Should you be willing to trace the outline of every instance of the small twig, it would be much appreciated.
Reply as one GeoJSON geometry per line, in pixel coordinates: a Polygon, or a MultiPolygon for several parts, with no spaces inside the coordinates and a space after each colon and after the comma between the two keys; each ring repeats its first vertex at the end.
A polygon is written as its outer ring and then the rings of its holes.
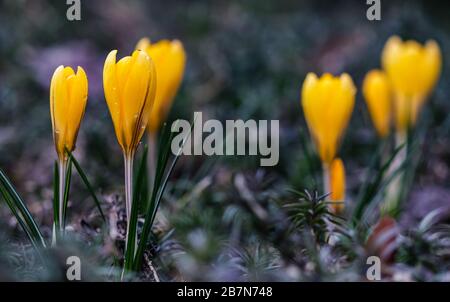
{"type": "Polygon", "coordinates": [[[266,211],[254,198],[252,192],[248,189],[245,178],[242,174],[237,174],[239,175],[236,175],[234,183],[241,197],[247,204],[253,212],[258,218],[259,220],[263,221],[267,221],[268,217],[268,213],[266,211]]]}
{"type": "Polygon", "coordinates": [[[152,264],[152,262],[148,257],[147,255],[144,255],[145,259],[147,263],[147,264],[152,272],[154,279],[156,282],[160,282],[160,280],[156,271],[152,264]]]}
{"type": "Polygon", "coordinates": [[[212,180],[210,176],[205,176],[200,182],[196,184],[194,188],[181,197],[178,201],[179,206],[180,208],[184,208],[191,200],[194,200],[198,198],[203,192],[206,189],[212,184],[212,180]]]}

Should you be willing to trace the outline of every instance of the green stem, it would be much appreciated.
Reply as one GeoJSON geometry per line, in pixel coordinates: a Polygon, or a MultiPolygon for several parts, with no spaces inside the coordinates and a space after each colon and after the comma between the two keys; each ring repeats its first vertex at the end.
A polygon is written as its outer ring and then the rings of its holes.
{"type": "Polygon", "coordinates": [[[126,210],[127,220],[128,222],[131,215],[132,196],[133,190],[133,155],[127,156],[129,155],[125,155],[124,158],[124,162],[125,184],[125,192],[126,210]]]}
{"type": "MultiPolygon", "coordinates": [[[[132,206],[133,190],[133,166],[134,154],[128,154],[124,153],[124,163],[125,185],[125,194],[126,210],[127,226],[126,230],[125,247],[124,254],[125,256],[127,251],[129,247],[127,246],[130,227],[131,211],[132,206]]],[[[125,277],[126,265],[124,262],[124,264],[122,272],[121,281],[125,277]]]]}
{"type": "MultiPolygon", "coordinates": [[[[323,173],[323,186],[324,192],[322,193],[326,194],[330,193],[330,175],[329,166],[328,164],[324,164],[322,165],[323,173]]],[[[329,197],[326,198],[329,199],[329,197]]]]}
{"type": "Polygon", "coordinates": [[[64,213],[63,209],[64,205],[64,199],[66,182],[66,178],[67,160],[63,159],[60,159],[58,164],[59,168],[59,198],[58,207],[59,227],[59,231],[61,236],[64,232],[64,213]]]}
{"type": "MultiPolygon", "coordinates": [[[[322,165],[323,173],[323,178],[324,194],[328,194],[331,192],[330,177],[330,166],[327,162],[322,165]]],[[[335,238],[333,235],[333,233],[335,229],[334,225],[327,219],[326,218],[327,230],[328,228],[327,236],[329,239],[329,244],[333,246],[335,243],[335,238]]],[[[331,200],[330,196],[326,196],[326,201],[330,201],[331,200]]]]}
{"type": "MultiPolygon", "coordinates": [[[[386,190],[385,204],[382,206],[381,211],[382,215],[394,215],[397,210],[398,206],[400,202],[400,197],[402,182],[404,175],[403,173],[398,173],[392,180],[389,184],[386,190]]],[[[405,146],[396,156],[392,163],[386,176],[389,177],[402,165],[406,158],[408,150],[405,146]]],[[[406,133],[397,133],[395,138],[395,142],[396,148],[406,143],[407,139],[406,133]]]]}

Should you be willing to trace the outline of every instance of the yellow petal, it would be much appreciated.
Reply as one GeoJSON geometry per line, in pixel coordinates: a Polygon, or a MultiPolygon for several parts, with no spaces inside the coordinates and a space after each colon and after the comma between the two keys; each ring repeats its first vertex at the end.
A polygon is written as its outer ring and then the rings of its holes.
{"type": "Polygon", "coordinates": [[[424,49],[422,66],[421,70],[424,81],[424,87],[425,95],[429,94],[436,84],[440,75],[442,66],[442,57],[440,49],[438,45],[435,41],[428,41],[425,46],[424,49]]]}
{"type": "Polygon", "coordinates": [[[398,56],[401,51],[402,40],[397,36],[393,36],[388,39],[388,40],[385,45],[382,54],[382,65],[384,70],[387,70],[389,66],[393,63],[398,56]]]}
{"type": "Polygon", "coordinates": [[[55,115],[54,111],[55,99],[55,95],[56,87],[60,85],[62,75],[60,74],[63,73],[64,66],[60,65],[54,72],[51,80],[50,89],[50,109],[52,125],[53,131],[55,132],[57,128],[56,127],[55,115]]]}
{"type": "MultiPolygon", "coordinates": [[[[128,76],[132,66],[134,62],[131,56],[126,56],[119,60],[116,65],[116,69],[117,85],[119,97],[122,98],[124,93],[124,89],[128,80],[128,76]]],[[[124,106],[123,102],[120,106],[124,106]]]]}
{"type": "Polygon", "coordinates": [[[343,162],[340,158],[335,158],[332,162],[330,166],[330,191],[331,189],[330,199],[333,203],[332,208],[336,214],[342,211],[344,207],[345,196],[346,184],[345,170],[343,162]]]}
{"type": "Polygon", "coordinates": [[[158,82],[155,99],[148,126],[150,132],[157,132],[162,122],[165,120],[182,80],[184,73],[186,57],[182,43],[177,40],[172,41],[166,40],[162,40],[154,44],[150,45],[149,40],[144,38],[137,44],[137,49],[145,49],[148,54],[152,59],[155,65],[158,82]]]}
{"type": "Polygon", "coordinates": [[[76,76],[72,76],[72,88],[70,88],[71,101],[68,110],[68,123],[67,130],[66,147],[71,151],[74,149],[77,136],[81,121],[83,117],[85,110],[87,100],[88,92],[88,82],[86,74],[82,67],[78,67],[76,76]]]}
{"type": "Polygon", "coordinates": [[[442,60],[440,48],[435,41],[430,41],[423,45],[415,41],[402,41],[397,37],[393,37],[387,42],[383,51],[382,59],[383,67],[388,77],[395,95],[394,102],[396,125],[397,131],[404,132],[410,126],[414,125],[422,107],[427,98],[438,81],[442,66],[442,60]]]}
{"type": "Polygon", "coordinates": [[[104,83],[105,95],[114,125],[117,138],[119,143],[126,154],[133,153],[141,139],[147,123],[147,118],[143,121],[143,117],[148,117],[154,98],[156,83],[156,78],[153,63],[149,56],[143,51],[137,50],[130,56],[124,57],[116,63],[116,51],[112,51],[108,56],[105,62],[104,71],[104,83]]]}
{"type": "Polygon", "coordinates": [[[112,50],[108,55],[105,62],[103,73],[103,78],[105,98],[108,106],[115,130],[116,136],[119,143],[122,148],[124,148],[124,140],[121,122],[121,106],[122,108],[121,100],[119,96],[119,86],[117,74],[117,67],[116,60],[117,50],[112,50]]]}
{"type": "Polygon", "coordinates": [[[425,97],[429,94],[436,83],[440,73],[442,61],[439,47],[436,42],[430,41],[424,46],[417,42],[412,40],[403,42],[397,37],[393,37],[388,40],[383,51],[382,58],[383,67],[392,82],[393,89],[408,96],[420,94],[425,97]]]}
{"type": "Polygon", "coordinates": [[[411,126],[414,126],[418,117],[424,101],[421,95],[413,96],[409,96],[403,93],[395,93],[393,105],[394,109],[394,115],[395,125],[398,133],[405,134],[411,126]]]}
{"type": "Polygon", "coordinates": [[[392,94],[388,78],[385,73],[379,70],[371,70],[366,76],[363,83],[363,94],[367,104],[371,118],[377,132],[380,137],[386,137],[389,133],[390,129],[392,106],[391,107],[392,101],[391,102],[392,94]]]}
{"type": "MultiPolygon", "coordinates": [[[[135,51],[132,56],[131,60],[129,63],[129,72],[125,84],[122,97],[124,101],[123,109],[124,115],[123,125],[124,129],[126,145],[132,147],[136,146],[141,137],[139,137],[140,128],[139,130],[138,128],[141,122],[140,119],[142,115],[149,91],[151,78],[152,61],[149,56],[142,51],[135,51]]],[[[145,121],[146,126],[147,121],[145,121]]]]}
{"type": "Polygon", "coordinates": [[[54,129],[54,137],[56,149],[59,157],[62,158],[64,155],[64,147],[66,136],[67,114],[67,108],[70,102],[70,97],[68,92],[68,88],[66,75],[70,75],[70,69],[63,68],[55,72],[53,94],[54,100],[53,105],[54,129]]]}
{"type": "Polygon", "coordinates": [[[137,44],[136,47],[137,50],[140,50],[147,51],[147,49],[151,44],[150,39],[146,37],[143,37],[145,38],[140,39],[137,44]]]}
{"type": "Polygon", "coordinates": [[[150,120],[150,117],[153,109],[157,86],[158,88],[157,81],[156,69],[153,63],[151,65],[149,85],[148,91],[143,110],[142,111],[141,116],[139,121],[138,130],[136,137],[138,143],[140,141],[150,120]]]}
{"type": "Polygon", "coordinates": [[[59,159],[65,159],[67,156],[65,151],[66,147],[70,152],[75,148],[76,138],[80,123],[83,115],[87,97],[87,77],[81,67],[78,68],[77,74],[69,67],[59,66],[55,71],[51,81],[50,94],[50,107],[53,130],[55,146],[59,159]]]}

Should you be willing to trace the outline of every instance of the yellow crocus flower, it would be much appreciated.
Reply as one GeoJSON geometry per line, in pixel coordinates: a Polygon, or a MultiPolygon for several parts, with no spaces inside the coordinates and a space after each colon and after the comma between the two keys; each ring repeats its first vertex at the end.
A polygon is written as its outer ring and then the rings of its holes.
{"type": "Polygon", "coordinates": [[[329,165],[336,156],[338,147],[343,134],[347,126],[353,110],[355,98],[356,89],[350,76],[345,73],[338,77],[335,77],[328,73],[319,78],[314,73],[309,73],[304,81],[301,94],[302,96],[302,105],[305,117],[320,157],[325,166],[329,165]]]}
{"type": "Polygon", "coordinates": [[[367,104],[372,121],[379,136],[383,138],[389,134],[391,122],[392,102],[392,94],[390,84],[388,78],[384,72],[379,70],[371,70],[366,76],[363,83],[363,94],[367,104]]]}
{"type": "Polygon", "coordinates": [[[78,66],[77,73],[70,67],[65,67],[61,65],[55,71],[52,77],[50,87],[50,109],[54,140],[57,154],[61,162],[67,159],[66,149],[72,152],[75,148],[77,136],[81,121],[85,111],[88,93],[88,82],[86,74],[82,68],[78,66]]]}
{"type": "Polygon", "coordinates": [[[179,88],[184,74],[186,58],[185,51],[181,42],[177,40],[170,41],[168,40],[162,40],[151,45],[149,38],[142,38],[137,44],[136,49],[140,49],[146,51],[149,56],[153,59],[156,71],[158,84],[156,91],[155,101],[153,107],[148,124],[148,129],[150,133],[156,133],[166,118],[172,104],[174,98],[179,88]]]}
{"type": "MultiPolygon", "coordinates": [[[[106,59],[103,72],[103,79],[105,96],[114,126],[118,142],[122,148],[124,157],[125,185],[125,196],[127,220],[126,245],[126,252],[131,248],[131,253],[135,254],[135,246],[128,246],[128,237],[130,230],[130,224],[131,212],[133,200],[133,162],[135,152],[141,140],[147,126],[154,101],[156,88],[156,71],[152,60],[145,51],[139,50],[135,50],[131,56],[127,56],[123,58],[116,63],[117,50],[113,50],[109,54],[106,59]]],[[[122,278],[124,277],[126,264],[123,269],[122,278]]]]}
{"type": "Polygon", "coordinates": [[[332,162],[330,166],[330,190],[331,192],[330,197],[330,201],[334,203],[331,206],[332,210],[336,213],[342,212],[345,202],[346,179],[345,174],[345,168],[343,162],[340,158],[335,158],[332,162]]]}
{"type": "Polygon", "coordinates": [[[136,50],[131,56],[127,56],[123,58],[116,63],[116,58],[117,50],[113,50],[109,54],[106,59],[103,72],[103,77],[105,97],[107,102],[114,126],[117,139],[126,156],[131,156],[135,151],[141,139],[147,125],[154,100],[156,87],[156,74],[153,62],[149,56],[144,51],[136,50]]]}
{"type": "Polygon", "coordinates": [[[398,36],[393,36],[387,41],[382,54],[382,62],[383,68],[386,72],[392,85],[395,96],[394,102],[395,122],[398,131],[405,133],[408,127],[414,125],[421,108],[437,82],[441,71],[442,63],[441,51],[437,43],[433,40],[429,41],[424,45],[412,40],[403,42],[398,36]]]}
{"type": "Polygon", "coordinates": [[[67,171],[68,155],[66,151],[72,152],[75,148],[78,131],[85,111],[88,93],[88,82],[86,74],[81,66],[77,68],[77,73],[70,67],[65,67],[61,65],[55,71],[52,77],[50,87],[50,110],[54,141],[58,157],[59,179],[58,177],[59,195],[53,197],[58,200],[58,221],[54,221],[54,231],[53,243],[56,243],[56,229],[62,234],[65,225],[63,211],[64,207],[63,202],[64,193],[66,185],[66,175],[67,171]]]}

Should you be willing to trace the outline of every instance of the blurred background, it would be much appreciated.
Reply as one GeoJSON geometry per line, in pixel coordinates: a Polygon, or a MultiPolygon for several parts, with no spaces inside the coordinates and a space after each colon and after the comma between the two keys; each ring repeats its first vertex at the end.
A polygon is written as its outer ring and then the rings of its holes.
{"type": "MultiPolygon", "coordinates": [[[[119,58],[131,53],[140,38],[147,36],[153,41],[169,38],[182,40],[187,53],[187,66],[183,83],[170,114],[169,120],[180,118],[191,120],[195,111],[203,111],[203,119],[280,119],[280,162],[277,166],[263,169],[258,166],[259,160],[251,157],[182,157],[169,184],[168,193],[163,201],[155,234],[155,260],[158,273],[163,280],[298,280],[302,272],[288,263],[267,230],[253,218],[252,203],[262,204],[269,214],[290,187],[299,191],[321,189],[316,180],[321,173],[319,161],[314,162],[317,174],[312,174],[304,152],[305,144],[300,137],[308,134],[300,103],[300,89],[307,72],[340,74],[345,71],[351,75],[358,89],[355,109],[339,153],[346,163],[349,205],[361,185],[362,178],[378,143],[360,88],[365,74],[372,68],[380,68],[380,55],[385,42],[393,34],[423,42],[434,38],[442,49],[443,71],[438,85],[425,110],[426,136],[421,148],[423,153],[405,208],[398,221],[402,228],[407,230],[434,209],[445,207],[450,213],[450,139],[449,64],[450,35],[449,4],[442,1],[382,1],[382,21],[368,21],[366,17],[367,1],[233,1],[154,1],[82,0],[81,21],[67,21],[65,1],[35,0],[0,0],[0,164],[15,184],[38,222],[50,236],[52,219],[52,173],[56,155],[53,144],[49,108],[49,82],[57,65],[84,66],[89,80],[89,97],[85,117],[81,125],[75,154],[100,195],[110,220],[123,205],[123,176],[122,157],[103,94],[102,79],[103,62],[111,49],[119,49],[119,58]],[[255,198],[249,203],[242,196],[245,188],[255,198]]],[[[93,252],[107,268],[120,245],[100,226],[94,204],[78,177],[74,177],[69,209],[70,227],[81,232],[91,248],[98,240],[103,243],[93,252]]],[[[4,234],[2,242],[12,244],[11,253],[22,260],[23,254],[16,251],[23,244],[23,234],[6,206],[0,202],[0,225],[4,234]]],[[[21,268],[13,268],[19,279],[45,279],[20,260],[21,268]]],[[[0,264],[0,272],[9,265],[0,264]]]]}

